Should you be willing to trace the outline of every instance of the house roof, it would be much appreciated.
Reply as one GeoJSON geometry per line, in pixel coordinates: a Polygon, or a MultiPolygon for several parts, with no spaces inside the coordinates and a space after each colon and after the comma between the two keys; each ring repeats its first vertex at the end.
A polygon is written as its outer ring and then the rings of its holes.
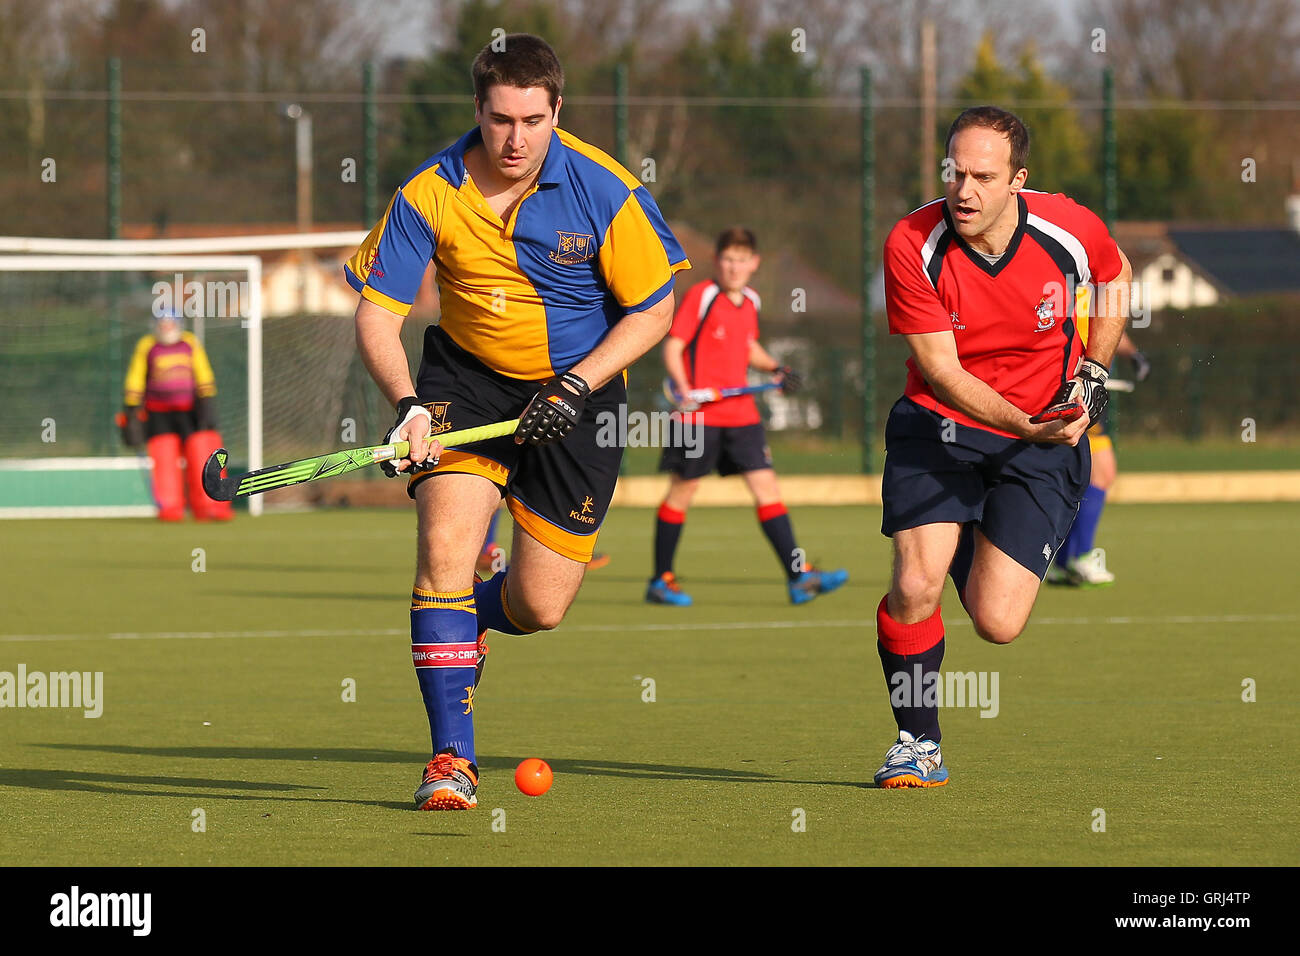
{"type": "Polygon", "coordinates": [[[1181,255],[1212,277],[1215,282],[1232,294],[1242,296],[1273,292],[1300,292],[1300,233],[1284,227],[1193,227],[1169,226],[1169,236],[1181,255]]]}

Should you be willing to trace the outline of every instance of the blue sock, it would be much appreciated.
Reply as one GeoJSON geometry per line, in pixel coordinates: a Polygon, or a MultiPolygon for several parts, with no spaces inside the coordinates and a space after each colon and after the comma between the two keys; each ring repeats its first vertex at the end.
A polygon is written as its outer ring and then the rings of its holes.
{"type": "Polygon", "coordinates": [[[487,554],[489,547],[495,543],[497,526],[500,513],[500,507],[493,512],[481,551],[482,554],[487,554]]]}
{"type": "Polygon", "coordinates": [[[453,747],[457,756],[476,762],[473,720],[473,690],[477,657],[477,628],[473,591],[437,592],[416,588],[412,593],[411,627],[413,661],[429,720],[433,754],[453,747]]]}
{"type": "Polygon", "coordinates": [[[474,587],[474,599],[477,610],[477,626],[479,631],[491,629],[508,635],[522,635],[533,633],[518,626],[509,616],[506,593],[506,578],[508,571],[500,571],[486,581],[476,583],[474,587]]]}
{"type": "Polygon", "coordinates": [[[1090,484],[1080,504],[1079,511],[1062,547],[1057,552],[1056,563],[1063,566],[1068,561],[1092,550],[1094,546],[1095,535],[1105,503],[1107,492],[1090,484]]]}

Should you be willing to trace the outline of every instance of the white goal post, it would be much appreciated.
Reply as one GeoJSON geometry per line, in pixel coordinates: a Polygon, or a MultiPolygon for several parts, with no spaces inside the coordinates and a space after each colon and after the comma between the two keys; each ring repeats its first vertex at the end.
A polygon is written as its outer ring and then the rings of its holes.
{"type": "MultiPolygon", "coordinates": [[[[248,290],[247,315],[240,321],[248,330],[248,435],[249,471],[262,467],[262,306],[261,297],[262,261],[258,256],[204,255],[47,255],[0,255],[0,272],[56,272],[73,270],[103,272],[175,271],[186,272],[233,272],[247,275],[248,290]]],[[[63,510],[55,506],[6,506],[0,503],[0,517],[49,517],[61,513],[71,516],[85,516],[86,508],[72,507],[63,510]]],[[[93,513],[97,516],[134,516],[140,513],[139,505],[99,506],[93,513]]],[[[257,515],[262,512],[261,500],[254,498],[249,503],[250,514],[257,515]]],[[[109,459],[105,462],[119,462],[109,468],[129,467],[133,459],[109,459]]],[[[4,471],[32,470],[12,462],[4,471]]],[[[50,459],[84,463],[94,459],[50,459]]],[[[68,242],[71,240],[44,240],[48,243],[68,242]]]]}
{"type": "MultiPolygon", "coordinates": [[[[0,273],[135,273],[127,282],[138,282],[141,273],[171,280],[173,272],[193,276],[246,277],[247,284],[238,318],[247,332],[247,466],[250,471],[264,467],[266,385],[284,389],[283,367],[302,359],[298,352],[275,353],[271,380],[265,376],[263,348],[267,308],[272,316],[285,315],[283,300],[285,263],[299,261],[285,254],[314,252],[327,264],[334,249],[341,258],[359,246],[367,236],[366,230],[340,230],[324,232],[126,240],[106,240],[0,236],[0,273]],[[270,283],[269,301],[263,296],[264,281],[270,283]]],[[[93,451],[75,450],[46,458],[43,445],[34,447],[24,440],[20,449],[0,451],[0,517],[79,515],[140,514],[142,506],[138,501],[84,502],[51,507],[31,496],[31,482],[36,474],[45,474],[71,485],[73,474],[60,475],[53,471],[59,460],[80,465],[98,460],[106,471],[121,475],[149,467],[147,458],[111,455],[102,441],[93,451]],[[17,507],[5,499],[6,475],[24,489],[17,507]]],[[[30,342],[9,358],[11,366],[22,361],[22,355],[40,355],[43,349],[40,306],[28,310],[32,317],[18,320],[18,333],[9,328],[0,330],[15,339],[27,335],[30,342]]],[[[332,302],[310,308],[323,308],[329,316],[342,316],[345,309],[338,296],[352,296],[341,275],[322,278],[315,276],[316,289],[334,287],[332,302]]],[[[196,336],[204,342],[205,318],[212,320],[206,306],[196,312],[185,310],[196,336]]],[[[64,301],[71,301],[63,285],[78,288],[77,280],[39,280],[57,285],[64,301]]],[[[19,296],[38,279],[8,279],[19,296]]],[[[264,504],[260,495],[248,498],[249,514],[262,514],[264,504]]],[[[237,330],[220,311],[224,343],[237,330]]],[[[333,362],[337,363],[342,341],[331,342],[333,362]]],[[[148,471],[143,482],[135,482],[140,489],[147,489],[148,471]]],[[[208,281],[208,288],[233,284],[208,281]]],[[[175,289],[175,303],[180,306],[181,289],[175,289]]],[[[0,359],[6,347],[0,342],[0,359]]],[[[349,317],[354,304],[345,308],[349,317]]],[[[124,376],[125,365],[116,373],[124,376]]]]}

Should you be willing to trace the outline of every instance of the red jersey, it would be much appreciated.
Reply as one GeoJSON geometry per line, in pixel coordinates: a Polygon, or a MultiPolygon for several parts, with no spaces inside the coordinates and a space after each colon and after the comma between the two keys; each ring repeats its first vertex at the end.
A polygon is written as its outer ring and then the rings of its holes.
{"type": "MultiPolygon", "coordinates": [[[[1063,195],[1022,189],[1017,195],[1019,223],[1004,254],[993,264],[972,248],[955,231],[944,199],[934,200],[897,222],[884,245],[884,280],[889,327],[893,335],[952,331],[962,367],[1030,416],[1042,410],[1073,372],[1084,347],[1079,325],[1087,320],[1088,285],[1112,281],[1121,271],[1120,251],[1098,216],[1063,195]]],[[[1010,437],[1017,437],[976,421],[939,401],[912,359],[904,395],[954,421],[1010,437]]]]}
{"type": "MultiPolygon", "coordinates": [[[[746,286],[740,305],[735,305],[715,281],[710,279],[696,284],[687,291],[678,308],[668,334],[688,344],[683,355],[687,377],[692,388],[716,388],[743,387],[747,385],[750,345],[758,339],[758,313],[761,303],[758,294],[746,286]]],[[[711,426],[735,427],[760,423],[760,416],[753,395],[726,398],[702,407],[693,420],[711,426]]]]}

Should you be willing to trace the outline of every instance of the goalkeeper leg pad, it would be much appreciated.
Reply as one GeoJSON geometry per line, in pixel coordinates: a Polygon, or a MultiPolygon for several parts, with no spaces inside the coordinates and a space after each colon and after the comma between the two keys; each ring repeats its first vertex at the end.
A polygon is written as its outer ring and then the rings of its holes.
{"type": "Polygon", "coordinates": [[[185,454],[187,465],[187,480],[190,508],[197,520],[208,520],[229,521],[233,515],[231,501],[220,502],[210,499],[204,491],[202,484],[202,472],[208,457],[222,445],[221,435],[213,429],[191,433],[185,441],[185,454]]]}
{"type": "Polygon", "coordinates": [[[184,519],[184,489],[180,461],[182,450],[180,437],[172,432],[151,437],[147,443],[148,453],[152,461],[152,477],[154,497],[159,509],[159,518],[164,521],[179,521],[184,519]]]}

